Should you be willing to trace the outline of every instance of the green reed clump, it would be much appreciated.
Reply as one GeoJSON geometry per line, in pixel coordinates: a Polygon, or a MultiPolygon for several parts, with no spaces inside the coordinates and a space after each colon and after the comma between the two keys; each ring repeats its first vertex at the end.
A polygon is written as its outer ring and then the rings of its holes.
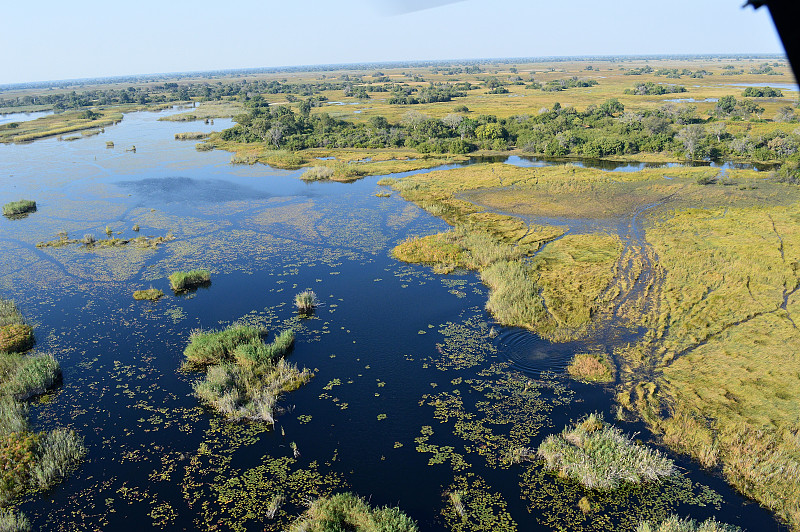
{"type": "Polygon", "coordinates": [[[48,390],[57,382],[61,375],[61,369],[59,364],[52,355],[39,353],[28,355],[19,355],[4,353],[0,353],[0,368],[2,372],[2,393],[10,395],[21,401],[44,393],[48,390]]]}
{"type": "MultiPolygon", "coordinates": [[[[59,429],[42,433],[33,433],[28,422],[28,406],[21,402],[50,390],[62,374],[58,363],[51,355],[34,353],[25,355],[0,351],[0,507],[8,506],[26,492],[49,489],[80,461],[86,452],[82,439],[71,430],[59,429]]],[[[6,327],[14,327],[25,323],[13,302],[0,299],[0,322],[6,327]]],[[[0,530],[10,530],[25,529],[25,518],[6,510],[0,517],[0,530]]]]}
{"type": "Polygon", "coordinates": [[[417,523],[397,508],[373,508],[361,498],[351,493],[343,493],[328,497],[323,497],[315,500],[304,515],[294,523],[290,529],[291,532],[322,532],[352,530],[360,532],[415,532],[419,530],[417,523]]]}
{"type": "Polygon", "coordinates": [[[17,201],[7,203],[3,205],[3,214],[6,216],[15,216],[36,211],[36,202],[31,200],[22,199],[17,201]]]}
{"type": "Polygon", "coordinates": [[[682,519],[675,515],[673,515],[658,523],[654,523],[647,521],[641,523],[636,527],[636,532],[741,532],[741,528],[731,525],[718,522],[713,518],[700,522],[688,518],[682,519]]]}
{"type": "Polygon", "coordinates": [[[283,357],[292,345],[294,341],[294,332],[290,329],[281,332],[269,345],[260,340],[238,345],[233,352],[233,356],[237,364],[243,366],[247,366],[255,364],[274,364],[279,358],[283,357]]]}
{"type": "Polygon", "coordinates": [[[310,312],[320,304],[318,298],[314,292],[310,290],[307,290],[300,293],[295,296],[295,306],[300,311],[306,313],[310,312]]]}
{"type": "Polygon", "coordinates": [[[604,422],[601,414],[591,414],[584,419],[565,429],[561,434],[548,436],[538,448],[538,456],[544,459],[546,468],[559,471],[563,475],[579,482],[588,488],[595,489],[613,489],[624,483],[639,483],[656,480],[674,473],[674,463],[662,453],[638,444],[618,429],[604,422]]]}
{"type": "Polygon", "coordinates": [[[146,300],[155,301],[159,299],[164,296],[163,290],[151,288],[144,290],[140,290],[134,291],[133,295],[134,299],[139,300],[146,300]]]}
{"type": "Polygon", "coordinates": [[[261,336],[265,331],[254,327],[243,325],[233,325],[223,330],[217,331],[210,331],[196,330],[192,331],[189,340],[189,344],[184,351],[185,361],[183,366],[187,369],[199,369],[206,366],[232,361],[234,351],[243,344],[262,343],[261,336]]]}
{"type": "Polygon", "coordinates": [[[274,423],[275,407],[279,394],[296,389],[310,379],[311,374],[307,369],[300,370],[284,358],[294,342],[293,330],[286,330],[277,335],[271,343],[267,344],[262,341],[263,331],[249,326],[234,325],[224,330],[211,332],[195,331],[184,353],[186,357],[184,367],[188,369],[208,368],[205,377],[194,385],[195,394],[203,401],[232,420],[247,419],[274,423]]]}
{"type": "Polygon", "coordinates": [[[174,272],[168,277],[172,288],[175,291],[180,291],[199,286],[204,284],[210,282],[211,275],[209,271],[204,269],[196,269],[188,271],[178,271],[174,272]]]}
{"type": "Polygon", "coordinates": [[[63,478],[86,455],[86,449],[82,438],[77,435],[74,431],[62,428],[58,428],[42,434],[38,443],[37,458],[31,469],[31,481],[36,489],[46,490],[63,478]]]}
{"type": "Polygon", "coordinates": [[[13,397],[5,396],[0,396],[0,435],[15,432],[21,433],[29,430],[29,426],[27,417],[29,409],[27,404],[16,401],[13,397]]]}
{"type": "Polygon", "coordinates": [[[25,324],[24,319],[13,301],[0,298],[0,327],[1,327],[13,324],[25,324]]]}
{"type": "Polygon", "coordinates": [[[0,531],[5,532],[30,532],[32,529],[32,525],[25,515],[12,509],[0,509],[0,531]]]}

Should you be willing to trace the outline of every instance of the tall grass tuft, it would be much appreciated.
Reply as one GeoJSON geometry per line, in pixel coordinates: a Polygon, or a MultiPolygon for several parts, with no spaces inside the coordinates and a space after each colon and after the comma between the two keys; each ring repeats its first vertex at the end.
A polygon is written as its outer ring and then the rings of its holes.
{"type": "Polygon", "coordinates": [[[0,532],[30,532],[32,529],[32,525],[25,515],[12,509],[0,509],[0,532]]]}
{"type": "Polygon", "coordinates": [[[21,314],[12,300],[8,300],[0,298],[0,327],[2,327],[13,324],[23,324],[24,320],[21,314]]]}
{"type": "Polygon", "coordinates": [[[7,203],[3,205],[3,214],[6,216],[16,216],[35,211],[37,210],[36,202],[31,200],[22,199],[17,201],[7,203]]]}
{"type": "Polygon", "coordinates": [[[55,484],[80,462],[86,454],[86,449],[82,439],[72,430],[58,428],[43,434],[39,442],[39,456],[31,471],[31,478],[36,488],[44,490],[55,484]]]}
{"type": "Polygon", "coordinates": [[[636,532],[741,532],[742,529],[736,526],[721,523],[712,518],[699,523],[691,518],[682,519],[675,515],[673,515],[658,523],[654,523],[647,521],[642,522],[636,527],[636,532]]]}
{"type": "MultiPolygon", "coordinates": [[[[13,367],[6,375],[3,385],[3,391],[20,401],[45,393],[57,382],[61,375],[61,369],[59,364],[51,354],[36,354],[19,357],[13,367]]],[[[0,354],[3,357],[14,356],[0,354]]]]}
{"type": "Polygon", "coordinates": [[[605,423],[601,414],[591,414],[571,427],[566,427],[561,434],[548,436],[538,448],[538,456],[544,459],[546,468],[557,471],[591,489],[613,489],[624,483],[639,483],[656,480],[674,473],[674,463],[662,453],[638,444],[618,429],[605,423]]]}
{"type": "Polygon", "coordinates": [[[211,365],[232,361],[234,349],[242,345],[261,341],[261,336],[265,331],[254,327],[243,325],[233,325],[223,330],[217,331],[210,331],[196,330],[192,331],[189,340],[189,344],[184,351],[185,360],[184,367],[191,370],[198,369],[211,365]]]}
{"type": "Polygon", "coordinates": [[[306,513],[291,526],[290,532],[322,532],[354,530],[360,532],[417,532],[419,529],[415,521],[396,508],[373,508],[361,498],[351,493],[343,493],[328,497],[323,497],[315,500],[310,506],[306,513]]]}
{"type": "Polygon", "coordinates": [[[315,292],[307,290],[296,295],[294,300],[296,308],[301,312],[306,313],[310,312],[320,304],[315,292]]]}
{"type": "Polygon", "coordinates": [[[172,288],[175,291],[182,291],[205,284],[210,282],[211,275],[209,271],[204,269],[194,269],[196,270],[185,271],[178,271],[174,272],[168,277],[172,288]]]}
{"type": "Polygon", "coordinates": [[[305,181],[313,181],[326,180],[331,178],[334,174],[334,169],[330,167],[326,166],[314,166],[309,168],[302,174],[301,179],[305,181]]]}
{"type": "Polygon", "coordinates": [[[589,353],[579,353],[574,356],[567,369],[568,373],[575,378],[581,380],[589,382],[611,382],[613,379],[613,373],[609,361],[601,355],[589,353]]]}
{"type": "Polygon", "coordinates": [[[0,435],[6,435],[12,433],[22,433],[30,430],[27,418],[29,410],[27,404],[19,402],[8,396],[0,396],[0,435]]]}

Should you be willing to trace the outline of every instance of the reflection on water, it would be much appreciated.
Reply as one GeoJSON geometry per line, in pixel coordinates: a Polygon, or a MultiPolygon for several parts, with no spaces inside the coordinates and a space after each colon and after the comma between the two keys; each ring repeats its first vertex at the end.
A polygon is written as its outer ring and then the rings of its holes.
{"type": "Polygon", "coordinates": [[[695,167],[708,167],[723,169],[752,169],[758,171],[772,170],[777,165],[765,163],[741,163],[726,161],[689,161],[681,163],[660,163],[617,161],[598,159],[575,158],[569,159],[560,159],[536,156],[472,156],[469,164],[484,163],[504,163],[521,167],[543,167],[557,165],[570,165],[607,171],[626,172],[635,172],[650,168],[695,167]]]}
{"type": "Polygon", "coordinates": [[[38,118],[54,114],[54,111],[38,111],[36,112],[15,112],[3,114],[0,114],[0,125],[17,122],[18,123],[37,119],[38,118]]]}

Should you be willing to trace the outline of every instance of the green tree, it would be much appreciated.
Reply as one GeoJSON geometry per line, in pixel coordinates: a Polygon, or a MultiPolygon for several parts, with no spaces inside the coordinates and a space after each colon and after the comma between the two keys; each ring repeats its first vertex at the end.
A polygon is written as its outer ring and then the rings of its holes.
{"type": "Polygon", "coordinates": [[[715,107],[715,110],[718,115],[724,116],[728,116],[732,114],[735,110],[737,105],[737,101],[735,97],[731,95],[727,95],[720,98],[715,107]]]}

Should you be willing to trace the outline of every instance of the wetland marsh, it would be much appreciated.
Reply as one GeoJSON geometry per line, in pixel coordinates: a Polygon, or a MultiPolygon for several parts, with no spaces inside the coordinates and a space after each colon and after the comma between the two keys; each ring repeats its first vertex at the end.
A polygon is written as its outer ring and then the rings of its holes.
{"type": "MultiPolygon", "coordinates": [[[[792,311],[797,307],[800,236],[797,185],[780,181],[767,168],[681,165],[665,155],[660,161],[523,158],[520,152],[422,156],[409,150],[320,149],[312,153],[348,183],[305,178],[297,160],[268,146],[238,147],[232,165],[230,153],[177,141],[188,130],[215,138],[232,120],[212,114],[216,124],[181,119],[188,111],[169,109],[126,113],[120,122],[66,144],[53,136],[29,144],[0,144],[3,203],[24,197],[36,198],[36,214],[19,219],[0,218],[0,292],[13,300],[36,332],[35,351],[58,358],[63,379],[30,407],[30,423],[38,431],[67,427],[82,437],[88,453],[76,472],[44,494],[25,494],[18,507],[38,530],[284,530],[321,514],[329,505],[348,505],[378,521],[382,514],[414,527],[390,509],[396,507],[424,530],[632,530],[674,516],[702,521],[711,518],[746,529],[781,530],[797,525],[797,355],[785,353],[799,342],[792,311]],[[671,465],[649,482],[594,489],[547,469],[541,460],[517,460],[553,435],[597,412],[616,440],[630,442],[671,465]],[[249,337],[253,357],[283,337],[278,360],[303,376],[276,391],[267,416],[233,408],[222,370],[270,379],[273,363],[254,362],[233,348],[206,373],[185,370],[195,331],[260,330],[249,337]],[[577,354],[602,365],[602,377],[576,380],[567,369],[577,354]],[[202,270],[193,283],[170,285],[170,274],[202,270]],[[98,241],[158,240],[158,246],[92,245],[98,241]]],[[[504,95],[481,95],[477,108],[504,95]]]]}

